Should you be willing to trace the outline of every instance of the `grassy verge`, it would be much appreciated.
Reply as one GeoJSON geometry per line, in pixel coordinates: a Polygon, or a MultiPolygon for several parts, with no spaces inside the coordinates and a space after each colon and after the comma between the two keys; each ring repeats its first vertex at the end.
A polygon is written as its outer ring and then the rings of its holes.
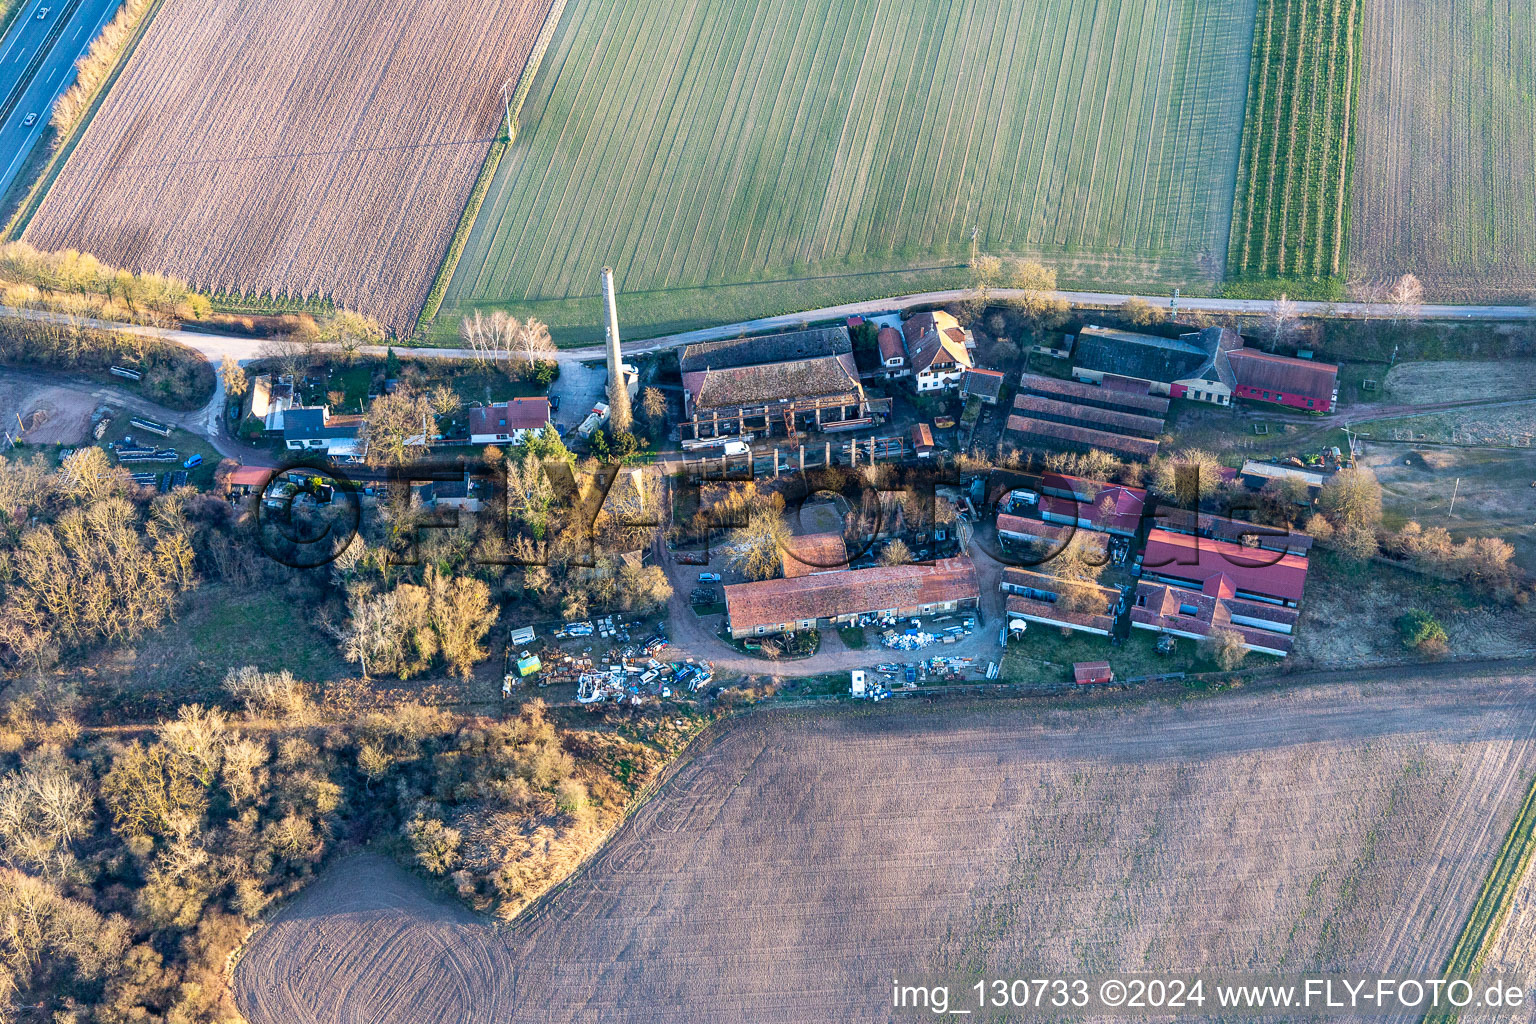
{"type": "Polygon", "coordinates": [[[0,242],[19,238],[90,124],[101,104],[129,60],[164,0],[153,0],[119,53],[112,69],[102,80],[71,132],[60,140],[52,155],[0,235],[0,242]]]}
{"type": "Polygon", "coordinates": [[[21,0],[0,0],[0,38],[4,37],[18,17],[24,5],[21,0]]]}
{"type": "MultiPolygon", "coordinates": [[[[1491,945],[1496,939],[1514,901],[1536,845],[1536,779],[1534,779],[1524,801],[1442,973],[1445,978],[1471,978],[1480,970],[1491,945]]],[[[1456,1014],[1426,1016],[1426,1023],[1456,1021],[1456,1014]]]]}

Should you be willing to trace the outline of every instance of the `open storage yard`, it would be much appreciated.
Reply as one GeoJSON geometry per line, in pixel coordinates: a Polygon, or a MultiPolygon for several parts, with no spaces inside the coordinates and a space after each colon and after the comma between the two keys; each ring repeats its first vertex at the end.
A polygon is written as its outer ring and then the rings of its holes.
{"type": "Polygon", "coordinates": [[[914,0],[767,0],[761,3],[620,0],[570,4],[531,90],[517,143],[502,161],[446,299],[445,314],[505,305],[548,321],[562,344],[600,338],[598,272],[607,263],[617,272],[623,322],[637,332],[653,333],[959,282],[974,243],[983,251],[1043,254],[1068,283],[1210,284],[1221,277],[1248,75],[1245,61],[1253,20],[1253,0],[1139,0],[1093,6],[1062,0],[930,4],[914,0]]]}
{"type": "Polygon", "coordinates": [[[1351,264],[1355,276],[1386,280],[1408,271],[1421,277],[1430,296],[1446,299],[1528,299],[1536,269],[1536,131],[1536,5],[1529,0],[1477,0],[1449,5],[1439,0],[1369,0],[1366,4],[1360,110],[1351,229],[1351,264]]]}
{"type": "Polygon", "coordinates": [[[501,83],[521,72],[551,1],[345,0],[337,4],[266,0],[235,4],[204,0],[166,0],[26,230],[24,239],[45,249],[75,248],[132,270],[168,272],[209,291],[302,298],[322,297],[376,316],[394,331],[408,332],[425,300],[502,117],[501,83]]]}
{"type": "Polygon", "coordinates": [[[436,902],[385,860],[367,857],[333,869],[253,940],[235,974],[238,1002],[252,1024],[445,1019],[532,1021],[655,1020],[765,1021],[888,1020],[890,978],[937,970],[1343,967],[1403,972],[1438,969],[1451,946],[1523,799],[1536,761],[1536,707],[1528,678],[1474,677],[1447,668],[1379,674],[1372,680],[1177,702],[1050,708],[1009,702],[930,706],[900,701],[856,711],[755,713],[713,732],[571,883],[503,932],[436,902]]]}

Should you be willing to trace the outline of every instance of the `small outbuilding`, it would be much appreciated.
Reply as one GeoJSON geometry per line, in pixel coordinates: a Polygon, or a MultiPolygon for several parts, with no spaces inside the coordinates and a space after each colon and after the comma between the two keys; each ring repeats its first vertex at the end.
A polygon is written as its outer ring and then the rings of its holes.
{"type": "Polygon", "coordinates": [[[1073,663],[1073,673],[1076,684],[1082,686],[1090,685],[1109,684],[1115,680],[1109,662],[1105,661],[1073,663]]]}

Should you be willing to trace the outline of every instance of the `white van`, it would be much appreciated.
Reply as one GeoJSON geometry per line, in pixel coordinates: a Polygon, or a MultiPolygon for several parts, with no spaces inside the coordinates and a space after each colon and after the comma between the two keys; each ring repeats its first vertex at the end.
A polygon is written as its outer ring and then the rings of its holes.
{"type": "Polygon", "coordinates": [[[740,441],[729,441],[723,447],[723,455],[730,456],[745,455],[749,453],[750,447],[746,442],[740,441]]]}

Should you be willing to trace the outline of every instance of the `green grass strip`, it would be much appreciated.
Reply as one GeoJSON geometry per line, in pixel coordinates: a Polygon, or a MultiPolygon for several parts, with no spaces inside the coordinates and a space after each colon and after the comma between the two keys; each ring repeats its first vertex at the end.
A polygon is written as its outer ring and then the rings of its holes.
{"type": "Polygon", "coordinates": [[[104,77],[78,121],[69,134],[62,140],[32,188],[0,235],[0,241],[11,241],[19,238],[40,206],[43,199],[92,121],[100,106],[130,59],[164,1],[156,0],[147,9],[118,55],[110,72],[104,77]]]}
{"type": "MultiPolygon", "coordinates": [[[[1471,979],[1482,968],[1492,943],[1496,940],[1513,903],[1536,846],[1536,779],[1533,780],[1524,801],[1464,927],[1447,961],[1442,977],[1471,979]]],[[[1458,1019],[1457,1014],[1426,1015],[1425,1024],[1448,1024],[1458,1019]]]]}

